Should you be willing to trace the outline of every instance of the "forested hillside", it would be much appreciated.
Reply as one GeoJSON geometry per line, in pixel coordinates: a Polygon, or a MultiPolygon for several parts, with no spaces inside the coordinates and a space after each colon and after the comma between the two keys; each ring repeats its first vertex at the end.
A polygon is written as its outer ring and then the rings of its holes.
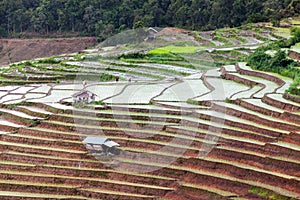
{"type": "Polygon", "coordinates": [[[103,38],[122,30],[139,26],[173,26],[191,29],[204,30],[218,28],[226,26],[238,26],[246,22],[269,21],[277,22],[280,18],[297,14],[300,10],[300,0],[12,0],[0,0],[0,37],[22,36],[19,33],[37,33],[46,35],[55,32],[73,32],[81,35],[96,36],[103,38]]]}

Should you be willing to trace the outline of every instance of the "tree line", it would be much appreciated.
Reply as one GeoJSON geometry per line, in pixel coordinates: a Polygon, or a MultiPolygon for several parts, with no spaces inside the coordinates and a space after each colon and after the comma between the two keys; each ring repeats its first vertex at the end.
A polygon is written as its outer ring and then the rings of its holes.
{"type": "Polygon", "coordinates": [[[229,26],[229,27],[238,26],[244,23],[273,20],[277,21],[284,17],[293,16],[300,13],[300,0],[12,0],[0,0],[0,37],[11,37],[20,35],[20,33],[37,33],[41,35],[56,32],[71,32],[78,33],[85,36],[96,36],[102,39],[120,31],[136,27],[145,26],[162,27],[171,26],[185,28],[195,30],[209,30],[229,26]]]}

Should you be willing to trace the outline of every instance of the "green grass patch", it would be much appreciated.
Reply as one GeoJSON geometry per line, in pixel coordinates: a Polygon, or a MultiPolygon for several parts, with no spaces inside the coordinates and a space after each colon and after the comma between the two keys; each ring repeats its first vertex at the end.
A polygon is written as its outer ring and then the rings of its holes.
{"type": "Polygon", "coordinates": [[[48,58],[43,59],[39,60],[38,59],[38,63],[40,63],[43,64],[41,63],[46,64],[58,64],[62,61],[59,61],[55,60],[55,57],[50,57],[48,58]]]}
{"type": "Polygon", "coordinates": [[[284,38],[290,38],[291,36],[290,29],[288,28],[275,28],[275,34],[284,38]]]}
{"type": "Polygon", "coordinates": [[[300,20],[294,19],[290,21],[292,22],[291,23],[294,25],[299,25],[300,24],[300,20]]]}
{"type": "Polygon", "coordinates": [[[300,53],[300,43],[298,43],[291,47],[291,49],[292,50],[296,52],[300,53]]]}
{"type": "Polygon", "coordinates": [[[287,197],[276,193],[272,191],[262,188],[253,186],[253,187],[250,188],[248,192],[252,194],[256,195],[260,197],[272,200],[296,200],[293,198],[287,197]]]}
{"type": "Polygon", "coordinates": [[[187,54],[194,53],[198,50],[203,49],[203,47],[195,46],[166,46],[164,47],[163,47],[151,50],[150,52],[149,50],[149,54],[161,54],[178,53],[183,53],[187,54]]]}

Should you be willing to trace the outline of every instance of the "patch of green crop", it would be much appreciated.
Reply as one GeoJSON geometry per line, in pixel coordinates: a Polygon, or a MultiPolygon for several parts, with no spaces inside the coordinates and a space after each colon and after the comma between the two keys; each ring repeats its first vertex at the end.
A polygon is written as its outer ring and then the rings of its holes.
{"type": "Polygon", "coordinates": [[[253,187],[250,188],[248,192],[250,193],[258,196],[264,198],[271,200],[296,200],[293,198],[287,197],[276,193],[272,191],[262,188],[253,186],[253,187]]]}
{"type": "Polygon", "coordinates": [[[149,54],[161,54],[178,53],[183,53],[187,54],[194,53],[198,50],[203,49],[203,47],[195,46],[167,46],[159,48],[149,51],[149,54]]]}
{"type": "Polygon", "coordinates": [[[299,25],[300,24],[300,20],[296,19],[292,19],[294,20],[291,20],[291,23],[294,25],[299,25]]]}
{"type": "Polygon", "coordinates": [[[291,47],[291,49],[292,50],[296,52],[300,53],[300,43],[298,43],[291,47]]]}
{"type": "Polygon", "coordinates": [[[149,54],[154,54],[152,55],[160,54],[158,55],[165,54],[169,54],[170,52],[170,51],[163,48],[159,48],[149,51],[149,54]]]}
{"type": "Polygon", "coordinates": [[[116,79],[116,77],[110,74],[102,73],[99,78],[99,81],[103,82],[107,81],[111,81],[116,79]]]}
{"type": "Polygon", "coordinates": [[[290,38],[291,36],[290,29],[288,28],[275,28],[275,34],[282,37],[286,38],[290,38]]]}
{"type": "Polygon", "coordinates": [[[38,63],[49,64],[58,64],[62,61],[55,60],[55,57],[51,57],[47,58],[38,60],[38,63]]]}

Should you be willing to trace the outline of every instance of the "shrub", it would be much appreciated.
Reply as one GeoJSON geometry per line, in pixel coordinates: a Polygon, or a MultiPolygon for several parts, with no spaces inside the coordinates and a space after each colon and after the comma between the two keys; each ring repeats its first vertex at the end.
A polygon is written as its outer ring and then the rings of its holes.
{"type": "Polygon", "coordinates": [[[58,64],[61,62],[57,60],[56,60],[53,58],[45,58],[47,59],[42,59],[38,61],[38,63],[49,64],[58,64]]]}
{"type": "Polygon", "coordinates": [[[298,88],[300,85],[300,77],[297,77],[293,83],[293,85],[292,83],[287,91],[288,92],[291,94],[295,95],[299,95],[300,97],[300,88],[298,88]]]}
{"type": "Polygon", "coordinates": [[[295,67],[299,64],[294,61],[288,58],[285,52],[280,49],[284,47],[289,48],[300,41],[300,28],[295,28],[291,30],[293,37],[286,41],[282,40],[277,41],[267,46],[256,49],[254,53],[248,57],[248,64],[254,69],[264,71],[273,72],[290,78],[295,79],[294,82],[287,91],[291,94],[296,95],[300,95],[300,90],[298,87],[300,84],[300,70],[295,67]],[[265,53],[268,50],[276,50],[277,52],[273,57],[265,53]]]}
{"type": "Polygon", "coordinates": [[[146,54],[139,52],[132,52],[134,53],[129,53],[120,55],[118,58],[121,59],[121,58],[126,59],[142,59],[146,57],[146,54]]]}
{"type": "Polygon", "coordinates": [[[99,81],[103,81],[102,82],[115,80],[116,77],[110,74],[102,73],[100,76],[99,81]]]}

